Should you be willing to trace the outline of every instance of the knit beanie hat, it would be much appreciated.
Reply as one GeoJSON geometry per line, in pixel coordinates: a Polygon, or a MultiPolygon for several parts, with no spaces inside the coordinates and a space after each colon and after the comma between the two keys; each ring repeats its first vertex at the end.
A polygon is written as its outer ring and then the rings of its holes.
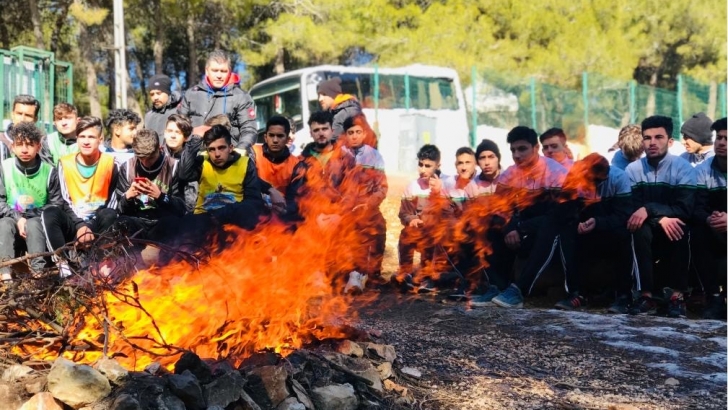
{"type": "Polygon", "coordinates": [[[682,125],[681,132],[686,138],[690,138],[704,146],[711,145],[713,144],[711,137],[712,137],[711,126],[713,121],[703,113],[701,112],[694,115],[682,125]]]}
{"type": "Polygon", "coordinates": [[[162,91],[162,92],[167,94],[171,94],[171,80],[168,76],[164,75],[155,75],[150,79],[148,87],[149,91],[156,90],[162,91]]]}
{"type": "Polygon", "coordinates": [[[494,141],[487,139],[483,139],[477,147],[476,150],[476,161],[482,152],[486,151],[490,151],[494,153],[500,162],[501,158],[501,154],[498,146],[494,141]]]}
{"type": "Polygon", "coordinates": [[[342,94],[341,81],[341,77],[334,77],[330,79],[320,82],[317,87],[317,93],[325,95],[334,98],[340,94],[342,94]]]}

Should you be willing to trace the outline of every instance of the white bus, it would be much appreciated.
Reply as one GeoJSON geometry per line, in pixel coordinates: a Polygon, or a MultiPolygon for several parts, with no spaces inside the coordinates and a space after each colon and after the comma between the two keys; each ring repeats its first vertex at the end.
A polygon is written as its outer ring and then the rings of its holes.
{"type": "Polygon", "coordinates": [[[441,67],[418,65],[396,68],[355,67],[324,65],[292,71],[255,84],[249,91],[256,104],[258,127],[261,131],[270,117],[277,114],[292,117],[296,123],[296,154],[311,140],[306,122],[311,113],[320,109],[317,92],[317,85],[320,81],[340,76],[343,92],[355,96],[359,101],[368,120],[379,136],[378,148],[384,158],[387,173],[415,173],[417,166],[416,153],[420,146],[427,143],[435,144],[441,149],[443,173],[454,174],[454,153],[461,146],[471,146],[470,142],[466,107],[458,75],[455,70],[441,67]]]}

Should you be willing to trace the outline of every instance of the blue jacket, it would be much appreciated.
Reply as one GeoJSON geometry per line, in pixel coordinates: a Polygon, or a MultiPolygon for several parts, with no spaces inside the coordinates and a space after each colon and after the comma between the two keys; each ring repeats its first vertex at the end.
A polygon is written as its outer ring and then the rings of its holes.
{"type": "Polygon", "coordinates": [[[696,222],[704,224],[709,215],[714,211],[727,212],[726,173],[718,169],[715,157],[711,157],[699,165],[695,168],[697,175],[697,192],[695,210],[694,214],[696,222]]]}

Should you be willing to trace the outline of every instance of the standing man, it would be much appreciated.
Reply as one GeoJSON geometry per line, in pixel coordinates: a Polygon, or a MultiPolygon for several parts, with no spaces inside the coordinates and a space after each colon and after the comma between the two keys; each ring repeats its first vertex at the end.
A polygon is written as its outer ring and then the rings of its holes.
{"type": "Polygon", "coordinates": [[[627,167],[626,172],[630,179],[635,207],[639,207],[628,219],[627,228],[633,235],[634,251],[637,263],[636,284],[641,296],[631,310],[630,314],[657,314],[657,303],[653,298],[653,293],[659,286],[655,282],[671,288],[673,293],[669,296],[668,317],[686,317],[686,307],[682,292],[688,287],[688,269],[690,262],[690,228],[688,224],[693,215],[696,189],[696,172],[686,160],[668,153],[668,149],[672,144],[673,123],[670,117],[656,115],[645,119],[641,125],[646,157],[632,163],[627,167]]]}
{"type": "Polygon", "coordinates": [[[257,138],[256,111],[254,102],[248,93],[240,88],[238,75],[232,72],[231,61],[228,55],[220,50],[215,50],[208,57],[205,68],[205,75],[199,83],[186,91],[177,109],[178,113],[189,117],[194,128],[192,135],[202,135],[210,128],[203,126],[206,120],[216,115],[223,114],[228,116],[232,124],[231,136],[234,147],[239,148],[249,155],[257,138]]]}
{"type": "Polygon", "coordinates": [[[362,109],[358,100],[353,96],[342,92],[340,77],[335,77],[320,82],[317,87],[318,99],[322,110],[331,112],[333,119],[332,125],[333,135],[334,143],[344,131],[344,123],[347,118],[351,118],[362,114],[362,109]]]}
{"type": "Polygon", "coordinates": [[[160,143],[164,143],[162,140],[169,116],[176,113],[176,108],[179,103],[180,97],[178,92],[171,92],[171,79],[165,75],[161,74],[153,76],[148,83],[149,96],[152,103],[152,107],[146,114],[144,118],[144,125],[146,129],[154,130],[160,138],[160,143]]]}
{"type": "Polygon", "coordinates": [[[78,152],[78,148],[76,138],[76,126],[78,122],[77,110],[76,107],[68,103],[63,102],[56,105],[53,110],[54,121],[54,125],[57,131],[47,135],[42,141],[42,146],[40,155],[43,160],[55,166],[62,156],[72,153],[78,152]]]}
{"type": "Polygon", "coordinates": [[[698,165],[707,159],[715,155],[713,149],[712,133],[711,126],[713,121],[702,112],[694,115],[683,124],[681,131],[686,151],[679,156],[688,161],[694,167],[698,165]]]}
{"type": "Polygon", "coordinates": [[[10,135],[14,124],[18,124],[24,122],[36,123],[38,118],[38,114],[40,110],[40,102],[32,96],[28,95],[19,95],[14,98],[11,114],[11,123],[5,133],[0,134],[0,156],[0,160],[4,160],[12,155],[12,144],[13,140],[10,135]]]}

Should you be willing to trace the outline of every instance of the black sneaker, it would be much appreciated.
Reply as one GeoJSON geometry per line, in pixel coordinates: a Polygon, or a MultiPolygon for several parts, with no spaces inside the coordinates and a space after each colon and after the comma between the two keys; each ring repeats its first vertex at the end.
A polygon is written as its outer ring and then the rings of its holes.
{"type": "Polygon", "coordinates": [[[722,296],[719,295],[715,296],[708,296],[708,300],[707,305],[702,314],[703,319],[720,320],[726,321],[726,304],[722,296]]]}
{"type": "Polygon", "coordinates": [[[587,304],[587,300],[583,297],[577,294],[573,294],[573,295],[564,300],[557,302],[555,305],[556,308],[562,310],[571,310],[569,311],[586,308],[587,304]]]}
{"type": "Polygon", "coordinates": [[[678,296],[671,296],[668,306],[667,316],[673,318],[686,318],[686,304],[684,299],[682,295],[678,296]]]}
{"type": "Polygon", "coordinates": [[[632,303],[631,297],[627,295],[619,295],[615,300],[610,306],[607,310],[608,313],[619,314],[626,314],[629,312],[631,301],[632,303]]]}
{"type": "Polygon", "coordinates": [[[629,314],[636,315],[655,315],[657,312],[657,304],[651,297],[645,296],[641,296],[632,307],[629,311],[629,314]]]}

